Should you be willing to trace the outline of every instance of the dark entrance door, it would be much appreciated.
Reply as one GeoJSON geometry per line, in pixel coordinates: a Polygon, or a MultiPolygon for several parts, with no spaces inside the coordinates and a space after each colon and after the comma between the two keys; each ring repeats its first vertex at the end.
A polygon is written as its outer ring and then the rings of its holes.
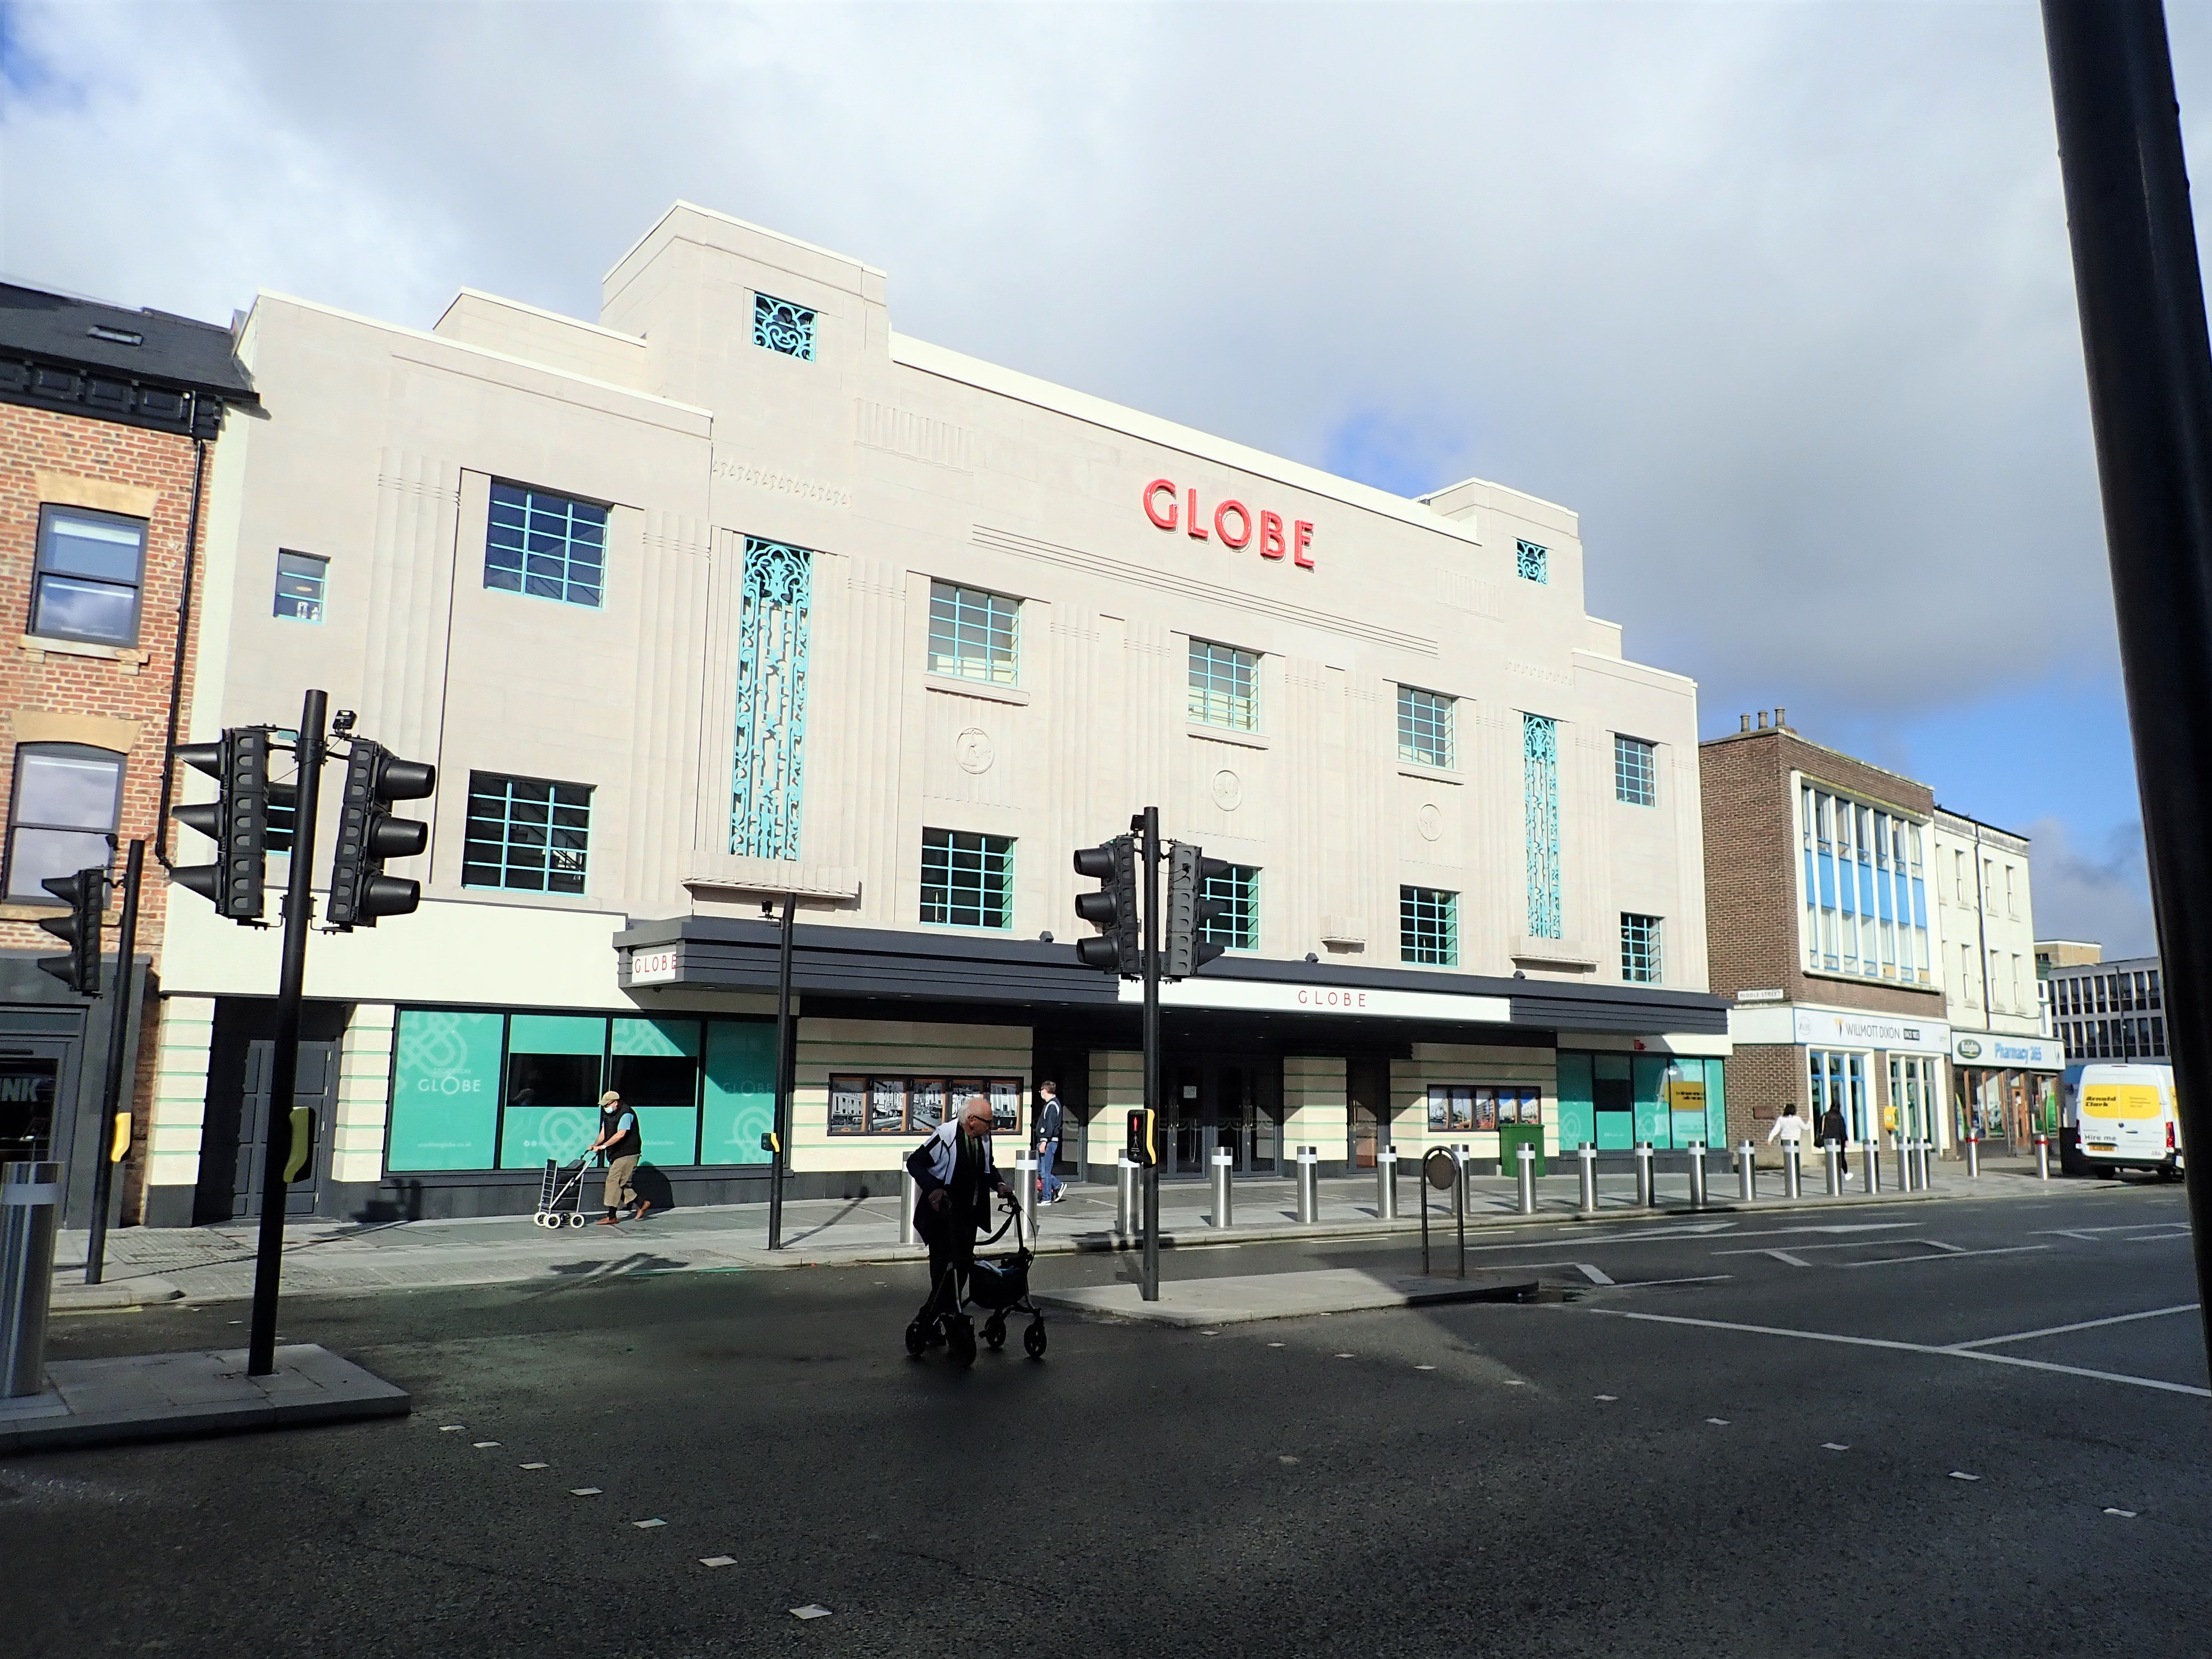
{"type": "Polygon", "coordinates": [[[1627,1151],[1634,1146],[1633,1094],[1631,1055],[1600,1054],[1593,1056],[1593,1100],[1596,1146],[1601,1150],[1627,1151]]]}
{"type": "MultiPolygon", "coordinates": [[[[333,1117],[337,1043],[302,1040],[300,1043],[295,1090],[289,1110],[275,1115],[277,1133],[289,1136],[296,1121],[313,1139],[298,1177],[286,1189],[285,1212],[288,1217],[311,1217],[316,1212],[318,1195],[329,1168],[327,1140],[333,1117]]],[[[273,1042],[256,1039],[247,1045],[230,1213],[234,1219],[260,1215],[267,1142],[272,1120],[270,1089],[273,1042]]]]}
{"type": "Polygon", "coordinates": [[[1389,1129],[1390,1111],[1389,1060],[1369,1057],[1354,1057],[1346,1060],[1350,1138],[1349,1158],[1355,1170],[1372,1170],[1376,1165],[1377,1152],[1389,1145],[1389,1129]]]}
{"type": "Polygon", "coordinates": [[[1218,1147],[1231,1151],[1237,1174],[1273,1174],[1278,1170],[1280,1134],[1280,1061],[1268,1060],[1209,1058],[1178,1060],[1170,1065],[1175,1155],[1172,1171],[1182,1176],[1209,1175],[1212,1152],[1218,1147]]]}

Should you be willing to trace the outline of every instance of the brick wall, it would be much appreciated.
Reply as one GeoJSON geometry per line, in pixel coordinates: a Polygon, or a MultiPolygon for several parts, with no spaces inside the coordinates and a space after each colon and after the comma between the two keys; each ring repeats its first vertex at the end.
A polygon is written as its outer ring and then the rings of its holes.
{"type": "MultiPolygon", "coordinates": [[[[125,752],[118,836],[149,845],[137,935],[141,956],[158,956],[166,920],[167,884],[153,857],[195,466],[194,446],[188,437],[42,410],[0,404],[0,800],[13,804],[15,746],[29,741],[82,741],[125,752]],[[48,500],[147,517],[149,529],[136,647],[106,652],[40,644],[28,635],[40,506],[48,500]]],[[[138,1219],[143,1180],[147,1093],[157,1039],[158,1000],[149,986],[142,1020],[137,1078],[130,1085],[134,1142],[124,1179],[125,1221],[138,1219]]],[[[61,945],[34,924],[50,908],[0,901],[0,949],[56,955],[61,945]]],[[[112,952],[119,911],[110,909],[104,944],[112,952]]],[[[87,1054],[85,1063],[95,1076],[105,1055],[87,1054]]],[[[190,641],[184,695],[190,697],[190,641]]]]}

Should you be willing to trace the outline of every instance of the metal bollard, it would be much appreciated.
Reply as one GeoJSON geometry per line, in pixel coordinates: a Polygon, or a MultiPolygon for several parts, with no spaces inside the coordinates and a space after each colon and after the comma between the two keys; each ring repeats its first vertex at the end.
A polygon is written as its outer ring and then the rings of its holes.
{"type": "Polygon", "coordinates": [[[1537,1212],[1534,1177],[1535,1153],[1532,1147],[1524,1143],[1516,1149],[1518,1212],[1522,1215],[1534,1215],[1537,1212]]]}
{"type": "Polygon", "coordinates": [[[1597,1210],[1596,1173],[1596,1150],[1591,1143],[1586,1141],[1580,1143],[1577,1154],[1580,1179],[1579,1208],[1584,1215],[1595,1214],[1597,1210]]]}
{"type": "Polygon", "coordinates": [[[1701,1140],[1692,1140],[1689,1145],[1690,1203],[1692,1210],[1703,1210],[1707,1205],[1707,1172],[1705,1165],[1705,1143],[1701,1140]]]}
{"type": "Polygon", "coordinates": [[[1212,1182],[1212,1225],[1218,1229],[1232,1225],[1232,1195],[1233,1154],[1226,1148],[1217,1148],[1212,1154],[1211,1172],[1212,1182]]]}
{"type": "Polygon", "coordinates": [[[1917,1180],[1919,1189],[1924,1191],[1930,1189],[1932,1175],[1931,1143],[1924,1136],[1916,1142],[1915,1152],[1917,1180]]]}
{"type": "Polygon", "coordinates": [[[1740,1200],[1745,1202],[1755,1201],[1757,1195],[1756,1155],[1754,1145],[1747,1139],[1737,1149],[1736,1157],[1740,1200]]]}
{"type": "Polygon", "coordinates": [[[58,1163],[27,1161],[0,1164],[0,1398],[39,1395],[44,1390],[46,1339],[60,1194],[58,1163]]]}
{"type": "Polygon", "coordinates": [[[898,1226],[898,1241],[903,1245],[917,1242],[914,1215],[919,1202],[919,1188],[917,1181],[910,1170],[902,1170],[898,1226]]]}
{"type": "Polygon", "coordinates": [[[2049,1144],[2046,1134],[2039,1133],[2035,1138],[2038,1179],[2046,1181],[2051,1179],[2049,1144]]]}
{"type": "Polygon", "coordinates": [[[1826,1165],[1826,1194],[1831,1196],[1838,1196],[1843,1193],[1842,1161],[1842,1150],[1840,1143],[1831,1140],[1823,1143],[1826,1165]]]}
{"type": "Polygon", "coordinates": [[[1038,1196],[1037,1166],[1035,1153],[1024,1152],[1018,1154],[1015,1164],[1017,1189],[1021,1218],[1021,1226],[1025,1237],[1032,1241],[1036,1238],[1038,1196]]]}
{"type": "Polygon", "coordinates": [[[1310,1146],[1299,1148],[1297,1162],[1297,1220],[1301,1224],[1316,1224],[1318,1221],[1318,1164],[1316,1149],[1310,1146]]]}
{"type": "Polygon", "coordinates": [[[1471,1213],[1475,1206],[1476,1194],[1473,1188],[1475,1169],[1470,1144],[1458,1142],[1452,1149],[1458,1181],[1458,1203],[1461,1214],[1471,1213]]]}
{"type": "Polygon", "coordinates": [[[1802,1198],[1802,1175],[1798,1142],[1792,1140],[1784,1143],[1784,1197],[1790,1200],[1802,1198]]]}
{"type": "Polygon", "coordinates": [[[1964,1141],[1966,1171],[1969,1179],[1978,1180],[1979,1173],[1978,1164],[1979,1161],[1978,1152],[1979,1138],[1970,1136],[1964,1141]]]}
{"type": "Polygon", "coordinates": [[[1878,1139],[1870,1135],[1861,1143],[1863,1166],[1863,1191],[1869,1195],[1878,1195],[1881,1189],[1880,1149],[1878,1139]]]}
{"type": "Polygon", "coordinates": [[[1376,1208],[1378,1219],[1386,1221],[1398,1218],[1400,1213],[1397,1183],[1397,1155],[1393,1149],[1384,1148],[1376,1153],[1376,1208]]]}
{"type": "Polygon", "coordinates": [[[1652,1207],[1657,1205],[1654,1177],[1652,1146],[1649,1141],[1638,1143],[1634,1150],[1636,1163],[1636,1201],[1638,1207],[1652,1207]]]}
{"type": "Polygon", "coordinates": [[[1899,1137],[1894,1146],[1898,1190],[1902,1193],[1912,1190],[1910,1155],[1905,1142],[1899,1137]]]}
{"type": "Polygon", "coordinates": [[[1117,1161],[1115,1228],[1117,1234],[1126,1238],[1133,1237],[1139,1231],[1140,1207],[1140,1179],[1143,1168],[1123,1153],[1117,1161]]]}

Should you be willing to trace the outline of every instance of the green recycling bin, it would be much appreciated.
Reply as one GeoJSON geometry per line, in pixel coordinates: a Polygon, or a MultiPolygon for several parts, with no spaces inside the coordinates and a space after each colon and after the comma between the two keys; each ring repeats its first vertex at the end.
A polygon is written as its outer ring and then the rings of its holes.
{"type": "Polygon", "coordinates": [[[1501,1176],[1511,1178],[1518,1175],[1518,1147],[1524,1145],[1533,1147],[1534,1154],[1534,1175],[1541,1176],[1547,1174],[1542,1132],[1540,1125],[1501,1125],[1498,1128],[1500,1170],[1501,1176]]]}

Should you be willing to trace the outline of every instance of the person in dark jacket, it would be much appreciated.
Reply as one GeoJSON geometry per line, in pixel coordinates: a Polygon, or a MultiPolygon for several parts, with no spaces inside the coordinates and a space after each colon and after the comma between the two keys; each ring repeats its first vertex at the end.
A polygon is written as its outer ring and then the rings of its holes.
{"type": "Polygon", "coordinates": [[[1820,1119],[1818,1137],[1822,1145],[1833,1143],[1843,1148],[1839,1159],[1839,1169],[1843,1174],[1848,1174],[1848,1129],[1842,1114],[1835,1104],[1831,1103],[1820,1119]]]}
{"type": "Polygon", "coordinates": [[[988,1218],[994,1194],[1012,1200],[1012,1189],[994,1165],[990,1141],[994,1116],[988,1100],[980,1094],[969,1097],[955,1116],[933,1132],[905,1161],[920,1189],[914,1218],[916,1232],[929,1247],[931,1286],[951,1301],[939,1311],[957,1312],[961,1297],[959,1285],[973,1256],[977,1231],[988,1218]]]}
{"type": "Polygon", "coordinates": [[[1058,1202],[1062,1194],[1065,1184],[1057,1177],[1054,1167],[1062,1133],[1062,1108],[1057,1097],[1056,1084],[1049,1079],[1040,1083],[1033,1135],[1040,1202],[1048,1205],[1058,1202]]]}
{"type": "Polygon", "coordinates": [[[641,1136],[635,1111],[624,1105],[618,1092],[610,1090],[600,1097],[601,1131],[586,1152],[605,1152],[608,1161],[601,1195],[605,1213],[599,1224],[617,1225],[619,1208],[626,1204],[634,1206],[633,1218],[642,1218],[653,1206],[638,1194],[632,1181],[641,1154],[641,1136]]]}

